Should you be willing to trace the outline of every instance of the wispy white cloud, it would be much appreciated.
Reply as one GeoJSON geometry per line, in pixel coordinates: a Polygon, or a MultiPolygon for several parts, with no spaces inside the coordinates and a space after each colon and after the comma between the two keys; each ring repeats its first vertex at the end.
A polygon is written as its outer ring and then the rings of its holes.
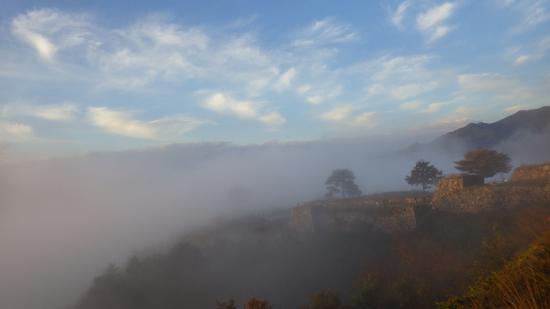
{"type": "MultiPolygon", "coordinates": [[[[446,63],[441,50],[434,50],[429,54],[411,54],[407,51],[384,50],[382,54],[374,49],[362,54],[344,49],[362,38],[355,26],[330,17],[318,20],[296,31],[280,37],[287,39],[278,43],[266,43],[259,32],[240,26],[238,31],[226,32],[228,28],[186,25],[162,15],[150,15],[134,23],[121,25],[115,28],[100,24],[88,15],[52,10],[32,10],[13,18],[10,29],[17,42],[17,50],[32,50],[12,57],[25,60],[30,56],[43,62],[21,61],[42,68],[37,74],[60,76],[59,80],[72,82],[74,78],[84,78],[81,85],[108,96],[114,88],[118,94],[151,92],[183,97],[212,112],[271,126],[282,125],[288,120],[278,111],[288,111],[291,103],[304,102],[311,118],[347,125],[374,124],[380,116],[372,111],[386,109],[396,112],[410,111],[443,114],[455,108],[459,103],[438,106],[436,102],[449,102],[448,96],[462,96],[475,102],[491,93],[507,101],[497,109],[524,103],[518,101],[533,98],[528,87],[507,76],[499,81],[499,74],[458,74],[453,64],[446,63]],[[199,89],[210,89],[198,96],[192,97],[199,89]],[[319,109],[325,107],[333,109],[320,114],[319,109]],[[347,108],[336,106],[340,102],[347,102],[347,108]]],[[[458,27],[451,23],[462,2],[450,0],[444,2],[400,0],[389,14],[390,22],[399,28],[409,24],[425,35],[428,43],[441,40],[458,27]]],[[[126,112],[123,106],[116,108],[106,107],[82,107],[91,122],[106,131],[127,136],[155,139],[162,135],[161,127],[187,128],[185,118],[164,118],[153,120],[144,113],[138,115],[126,112]]],[[[71,120],[79,115],[78,107],[60,106],[28,107],[19,114],[50,120],[71,120]]],[[[525,45],[506,60],[518,66],[541,59],[540,49],[525,45]]],[[[162,99],[158,110],[166,108],[172,114],[189,107],[183,105],[171,106],[162,99]]],[[[6,71],[0,60],[0,76],[9,76],[13,70],[6,71]]],[[[509,1],[505,7],[515,7],[519,2],[509,1]]]]}
{"type": "Polygon", "coordinates": [[[339,106],[332,109],[326,112],[322,113],[320,117],[325,120],[331,122],[340,122],[345,120],[349,118],[353,111],[353,107],[348,105],[343,105],[345,106],[339,106]]]}
{"type": "Polygon", "coordinates": [[[197,128],[206,124],[210,123],[209,121],[196,119],[192,117],[184,115],[175,115],[152,120],[147,122],[154,129],[156,134],[155,138],[159,140],[171,141],[176,140],[181,137],[185,134],[197,128]]]}
{"type": "Polygon", "coordinates": [[[437,26],[433,32],[432,33],[428,41],[430,43],[434,42],[447,35],[452,29],[451,27],[447,26],[437,26]]]}
{"type": "Polygon", "coordinates": [[[109,46],[109,50],[102,49],[94,52],[92,61],[97,63],[101,69],[101,86],[119,88],[129,88],[142,87],[159,80],[169,80],[186,79],[200,76],[205,73],[200,64],[200,54],[206,50],[210,39],[199,29],[194,28],[184,29],[174,24],[166,22],[161,17],[150,17],[143,21],[125,28],[112,31],[103,44],[109,46]]]}
{"type": "Polygon", "coordinates": [[[517,13],[518,22],[512,29],[513,32],[519,33],[533,29],[550,21],[550,2],[546,0],[494,0],[498,7],[509,9],[517,13]]]}
{"type": "Polygon", "coordinates": [[[519,48],[513,48],[508,50],[506,57],[512,64],[516,66],[520,66],[531,62],[535,62],[540,60],[544,58],[550,49],[550,36],[545,36],[536,43],[534,44],[526,44],[519,48]]]}
{"type": "Polygon", "coordinates": [[[37,107],[32,113],[35,117],[51,120],[61,121],[74,119],[75,115],[78,111],[78,107],[71,103],[67,103],[61,105],[37,107]]]}
{"type": "Polygon", "coordinates": [[[498,104],[521,102],[539,100],[537,93],[533,90],[523,85],[517,80],[505,75],[492,73],[480,73],[478,74],[463,74],[458,76],[458,83],[460,87],[460,91],[463,95],[473,97],[474,95],[481,96],[487,96],[496,100],[498,104]]]}
{"type": "Polygon", "coordinates": [[[365,76],[367,85],[365,87],[367,97],[379,96],[394,100],[407,100],[432,92],[448,81],[447,73],[430,68],[430,62],[432,57],[428,55],[414,55],[412,56],[399,56],[395,57],[385,56],[357,65],[352,69],[355,74],[365,76]]]}
{"type": "Polygon", "coordinates": [[[264,113],[260,112],[261,105],[260,103],[248,100],[238,100],[227,94],[219,92],[211,94],[203,101],[202,106],[207,109],[220,114],[226,114],[238,117],[238,118],[255,120],[268,125],[280,125],[286,122],[286,120],[282,115],[277,112],[272,112],[264,113]]]}
{"type": "Polygon", "coordinates": [[[148,124],[138,120],[132,119],[128,113],[113,110],[106,107],[90,107],[88,110],[88,117],[92,124],[108,132],[129,137],[142,138],[154,138],[156,134],[155,130],[148,124]]]}
{"type": "Polygon", "coordinates": [[[215,93],[211,95],[203,102],[203,106],[208,109],[217,113],[226,113],[235,115],[241,118],[255,118],[258,114],[256,105],[253,101],[237,100],[226,94],[222,93],[215,93]]]}
{"type": "Polygon", "coordinates": [[[479,73],[475,74],[465,74],[459,75],[457,79],[459,88],[455,94],[456,101],[463,105],[471,107],[476,106],[483,107],[484,110],[492,109],[498,113],[512,106],[519,106],[527,104],[530,106],[538,106],[547,104],[547,85],[541,84],[533,84],[525,83],[515,77],[494,73],[479,73]]]}
{"type": "Polygon", "coordinates": [[[412,0],[407,0],[402,2],[398,5],[396,9],[391,12],[390,13],[390,20],[392,24],[400,29],[404,28],[403,27],[403,21],[408,10],[412,4],[412,0]]]}
{"type": "Polygon", "coordinates": [[[86,41],[91,42],[89,29],[88,16],[81,14],[67,14],[58,10],[50,9],[39,9],[20,15],[13,19],[11,26],[12,33],[18,38],[36,50],[39,56],[44,60],[48,62],[53,62],[57,53],[65,48],[76,46],[82,44],[86,41]]]}
{"type": "Polygon", "coordinates": [[[523,54],[516,56],[513,63],[515,64],[513,65],[520,65],[524,64],[533,60],[533,56],[525,54],[523,54]]]}
{"type": "Polygon", "coordinates": [[[280,91],[286,89],[290,87],[292,82],[296,75],[296,68],[292,67],[282,74],[279,77],[275,85],[275,88],[280,91]]]}
{"type": "Polygon", "coordinates": [[[426,108],[421,111],[424,113],[435,113],[441,110],[447,103],[443,102],[433,102],[435,103],[430,103],[426,108]]]}
{"type": "Polygon", "coordinates": [[[399,105],[400,109],[405,110],[415,110],[419,109],[422,105],[423,104],[419,101],[408,101],[410,102],[406,102],[399,105]]]}
{"type": "Polygon", "coordinates": [[[400,105],[400,109],[410,111],[414,111],[419,113],[430,114],[436,113],[442,111],[443,108],[448,105],[452,103],[453,102],[433,102],[426,105],[422,104],[422,102],[421,102],[417,100],[414,101],[406,102],[400,105]]]}
{"type": "Polygon", "coordinates": [[[459,85],[463,90],[471,92],[495,92],[516,87],[516,83],[511,79],[505,75],[490,73],[480,73],[478,74],[463,74],[459,75],[457,79],[459,85]]]}
{"type": "Polygon", "coordinates": [[[452,104],[457,102],[437,102],[429,105],[427,109],[423,112],[429,112],[428,110],[433,108],[433,112],[440,111],[442,115],[440,115],[433,121],[427,124],[421,126],[415,129],[419,131],[437,131],[442,132],[453,130],[464,126],[468,123],[472,121],[473,117],[479,112],[478,108],[466,105],[460,105],[452,104]],[[441,111],[441,109],[445,104],[453,108],[447,111],[441,111]]]}
{"type": "Polygon", "coordinates": [[[428,131],[443,132],[447,132],[464,126],[471,120],[463,117],[457,118],[452,116],[450,117],[446,117],[435,121],[428,124],[424,124],[412,130],[415,131],[428,131]]]}
{"type": "Polygon", "coordinates": [[[72,103],[66,102],[66,103],[51,105],[35,105],[16,103],[8,104],[2,107],[1,112],[5,117],[24,116],[29,116],[52,121],[65,121],[74,119],[79,111],[78,107],[72,103]]]}
{"type": "Polygon", "coordinates": [[[86,72],[87,78],[94,80],[99,88],[114,88],[122,90],[136,90],[161,82],[181,83],[190,80],[225,81],[240,87],[257,88],[263,78],[263,86],[273,84],[279,79],[284,83],[284,79],[290,79],[291,72],[278,73],[278,65],[270,54],[258,47],[254,35],[249,33],[229,36],[218,36],[198,27],[187,27],[170,21],[162,15],[150,15],[140,21],[121,28],[105,28],[95,23],[85,14],[66,13],[58,10],[43,9],[30,11],[14,18],[12,22],[12,33],[23,42],[34,48],[42,59],[66,70],[81,70],[74,73],[86,72]],[[71,51],[70,55],[61,55],[64,50],[71,51]],[[286,77],[280,75],[288,73],[286,77]]]}
{"type": "Polygon", "coordinates": [[[456,4],[451,2],[446,2],[435,6],[422,13],[419,13],[416,20],[418,29],[424,32],[428,37],[428,42],[431,43],[436,41],[447,35],[451,31],[451,27],[441,24],[449,19],[453,14],[456,8],[456,4]]]}
{"type": "Polygon", "coordinates": [[[33,136],[33,128],[29,125],[21,123],[13,122],[8,122],[0,121],[0,136],[4,139],[9,141],[18,140],[22,140],[30,138],[33,136]]]}
{"type": "Polygon", "coordinates": [[[427,83],[416,83],[406,84],[398,87],[390,91],[392,96],[397,99],[402,100],[410,99],[411,98],[416,97],[421,94],[434,90],[438,87],[438,82],[429,82],[427,83]]]}
{"type": "Polygon", "coordinates": [[[286,121],[286,120],[280,113],[276,112],[271,112],[266,114],[259,117],[259,121],[267,125],[274,126],[283,125],[286,121]]]}
{"type": "MultiPolygon", "coordinates": [[[[230,97],[219,96],[210,98],[211,102],[203,102],[203,106],[211,110],[244,118],[254,119],[265,118],[265,113],[258,110],[257,102],[267,106],[271,100],[261,98],[273,91],[279,92],[290,91],[302,97],[304,102],[314,105],[335,100],[345,91],[339,81],[351,76],[343,76],[343,69],[332,69],[326,65],[337,49],[336,45],[359,40],[359,34],[349,25],[332,18],[319,19],[297,33],[291,43],[271,51],[260,47],[254,34],[248,33],[226,37],[213,35],[204,29],[196,27],[186,27],[169,21],[162,16],[152,15],[139,22],[117,29],[108,29],[92,23],[88,16],[47,10],[30,12],[14,18],[14,29],[17,19],[28,21],[24,24],[43,24],[41,15],[49,16],[49,22],[57,25],[74,24],[79,30],[69,36],[81,38],[73,40],[74,44],[56,44],[62,41],[63,35],[53,32],[42,31],[39,27],[25,26],[64,49],[84,47],[83,53],[73,53],[73,57],[80,57],[89,78],[95,78],[100,88],[115,88],[125,90],[141,89],[164,82],[180,84],[190,81],[194,83],[204,82],[230,89],[241,97],[253,98],[249,100],[236,100],[230,97]]],[[[384,62],[374,77],[388,89],[397,88],[394,95],[400,98],[409,98],[426,91],[406,80],[403,75],[422,78],[422,59],[411,57],[395,57],[384,62]],[[394,84],[388,85],[384,75],[400,76],[394,84]]],[[[62,65],[64,57],[54,52],[53,56],[62,65]]]]}
{"type": "MultiPolygon", "coordinates": [[[[286,120],[279,113],[258,111],[257,100],[263,105],[269,104],[269,100],[255,99],[274,91],[278,92],[291,91],[303,96],[305,103],[318,104],[338,97],[342,90],[335,77],[326,78],[334,73],[325,69],[323,63],[334,51],[333,45],[358,40],[358,35],[349,25],[340,23],[331,18],[316,21],[296,34],[293,43],[274,51],[269,51],[260,47],[253,33],[247,33],[227,36],[213,34],[202,28],[185,26],[171,22],[161,15],[151,15],[136,23],[116,29],[110,29],[94,23],[87,15],[68,13],[56,10],[33,10],[15,17],[12,23],[12,31],[15,36],[36,49],[36,43],[30,42],[28,32],[43,37],[51,46],[37,50],[41,59],[54,62],[66,72],[78,74],[84,72],[89,81],[94,81],[99,90],[111,88],[127,91],[142,91],[151,86],[163,83],[183,84],[188,81],[195,83],[206,83],[232,89],[241,96],[254,99],[241,101],[219,95],[211,98],[203,105],[211,110],[251,119],[267,124],[282,124],[286,120]],[[305,91],[298,91],[294,85],[300,70],[306,71],[302,79],[310,81],[312,86],[305,91]],[[306,47],[312,47],[306,58],[302,54],[306,47]],[[72,48],[73,53],[60,53],[72,48]]],[[[147,136],[152,134],[137,123],[133,123],[136,135],[147,136]]],[[[49,117],[44,110],[42,116],[49,117]]],[[[50,110],[50,118],[55,117],[50,110]]]]}
{"type": "Polygon", "coordinates": [[[332,109],[321,114],[320,118],[326,121],[334,124],[338,124],[342,126],[371,127],[375,125],[376,116],[376,112],[362,112],[356,113],[356,109],[350,105],[340,105],[342,106],[337,106],[332,109]]]}
{"type": "Polygon", "coordinates": [[[356,126],[365,127],[371,127],[375,125],[376,125],[376,117],[377,113],[375,112],[363,112],[359,114],[352,118],[352,125],[356,126]]]}
{"type": "Polygon", "coordinates": [[[504,110],[506,113],[510,113],[511,114],[519,111],[522,110],[528,109],[529,107],[528,105],[518,104],[516,105],[514,105],[506,107],[504,110]]]}
{"type": "Polygon", "coordinates": [[[494,0],[494,3],[501,7],[508,7],[512,5],[518,1],[516,0],[494,0]]]}
{"type": "Polygon", "coordinates": [[[342,93],[343,87],[338,84],[334,85],[328,85],[324,87],[309,88],[303,93],[308,104],[315,105],[334,99],[342,93]]]}
{"type": "Polygon", "coordinates": [[[135,138],[170,140],[174,138],[174,135],[180,135],[192,130],[205,123],[205,122],[182,116],[157,119],[150,121],[144,121],[133,118],[133,114],[128,112],[111,109],[107,107],[89,107],[87,112],[89,121],[95,126],[107,132],[118,135],[135,138]]]}
{"type": "Polygon", "coordinates": [[[455,4],[448,2],[433,7],[423,13],[420,13],[417,17],[417,24],[420,29],[425,30],[432,28],[441,23],[450,17],[451,17],[455,8],[455,4]]]}
{"type": "Polygon", "coordinates": [[[15,28],[14,32],[30,45],[35,48],[39,55],[41,57],[45,60],[49,61],[53,61],[54,56],[57,51],[57,47],[45,37],[37,33],[23,29],[19,29],[15,28]]]}
{"type": "Polygon", "coordinates": [[[292,45],[296,47],[309,47],[325,45],[346,43],[354,41],[359,39],[359,34],[353,30],[351,26],[347,24],[340,23],[331,18],[327,18],[315,21],[299,33],[292,45]]]}
{"type": "Polygon", "coordinates": [[[367,63],[367,71],[373,71],[373,80],[384,82],[391,80],[403,81],[407,81],[422,78],[426,78],[432,75],[432,73],[427,67],[432,58],[430,55],[413,55],[411,56],[395,56],[397,57],[384,56],[367,63]]]}

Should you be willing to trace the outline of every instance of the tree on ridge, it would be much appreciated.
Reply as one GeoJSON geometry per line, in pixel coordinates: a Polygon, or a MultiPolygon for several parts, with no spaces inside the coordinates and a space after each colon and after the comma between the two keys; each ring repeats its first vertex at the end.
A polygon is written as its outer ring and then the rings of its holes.
{"type": "Polygon", "coordinates": [[[359,188],[355,182],[355,177],[352,171],[348,169],[335,169],[332,173],[326,180],[325,185],[327,190],[326,197],[331,198],[338,196],[343,197],[341,198],[358,196],[362,194],[361,190],[359,188]]]}
{"type": "Polygon", "coordinates": [[[442,176],[442,171],[438,169],[434,166],[428,161],[423,160],[419,160],[411,171],[410,175],[406,176],[405,180],[409,185],[414,186],[421,186],[424,192],[437,182],[438,177],[442,176]]]}
{"type": "Polygon", "coordinates": [[[478,149],[467,152],[464,156],[465,159],[455,162],[455,168],[469,175],[476,175],[485,178],[494,176],[499,173],[507,173],[511,170],[510,159],[506,154],[498,152],[494,150],[484,149],[478,149]]]}

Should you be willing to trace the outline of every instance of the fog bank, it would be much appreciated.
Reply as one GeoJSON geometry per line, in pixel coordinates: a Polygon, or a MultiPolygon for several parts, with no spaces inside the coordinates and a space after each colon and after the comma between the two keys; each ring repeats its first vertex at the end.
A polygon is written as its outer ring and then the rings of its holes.
{"type": "MultiPolygon", "coordinates": [[[[324,193],[324,181],[334,168],[349,168],[355,173],[359,187],[366,193],[408,189],[404,179],[416,160],[422,158],[430,160],[446,173],[453,172],[452,162],[460,157],[460,153],[448,154],[430,151],[415,155],[395,154],[413,141],[410,137],[385,137],[322,141],[290,144],[278,143],[244,146],[221,143],[182,144],[150,149],[90,155],[33,162],[19,162],[1,166],[0,191],[0,247],[2,254],[0,261],[0,308],[44,309],[65,307],[75,302],[94,277],[110,263],[123,263],[130,254],[148,247],[166,245],[179,234],[222,216],[233,216],[249,212],[266,212],[279,208],[287,208],[303,201],[322,197],[324,193]]],[[[501,148],[510,150],[516,164],[540,161],[546,157],[533,157],[528,147],[541,145],[540,137],[521,136],[521,140],[529,142],[531,146],[510,147],[518,143],[503,144],[501,148]]]]}

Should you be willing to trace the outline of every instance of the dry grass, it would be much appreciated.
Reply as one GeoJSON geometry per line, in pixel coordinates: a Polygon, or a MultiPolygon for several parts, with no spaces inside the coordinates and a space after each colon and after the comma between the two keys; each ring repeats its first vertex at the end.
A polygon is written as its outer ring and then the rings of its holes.
{"type": "Polygon", "coordinates": [[[508,263],[499,271],[495,272],[486,278],[480,281],[470,289],[466,296],[457,299],[453,299],[443,306],[445,308],[504,308],[527,309],[543,309],[550,308],[550,233],[546,233],[527,250],[508,263]]]}

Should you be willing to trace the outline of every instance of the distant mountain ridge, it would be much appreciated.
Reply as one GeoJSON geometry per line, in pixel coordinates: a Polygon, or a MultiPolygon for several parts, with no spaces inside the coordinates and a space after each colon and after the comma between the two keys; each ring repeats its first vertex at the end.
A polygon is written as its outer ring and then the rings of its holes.
{"type": "Polygon", "coordinates": [[[527,131],[531,133],[543,133],[544,129],[548,128],[550,124],[550,105],[536,109],[519,111],[498,121],[491,123],[486,123],[482,122],[469,124],[464,127],[448,133],[436,139],[433,143],[449,143],[460,142],[469,148],[490,148],[497,145],[520,131],[527,131]]]}
{"type": "Polygon", "coordinates": [[[550,130],[550,106],[545,106],[536,109],[526,110],[522,110],[500,120],[492,123],[478,122],[480,123],[471,123],[463,127],[445,134],[426,144],[415,144],[409,147],[403,152],[407,153],[433,149],[436,148],[440,149],[442,148],[451,151],[455,149],[464,149],[493,148],[519,133],[543,134],[546,130],[550,130]]]}

